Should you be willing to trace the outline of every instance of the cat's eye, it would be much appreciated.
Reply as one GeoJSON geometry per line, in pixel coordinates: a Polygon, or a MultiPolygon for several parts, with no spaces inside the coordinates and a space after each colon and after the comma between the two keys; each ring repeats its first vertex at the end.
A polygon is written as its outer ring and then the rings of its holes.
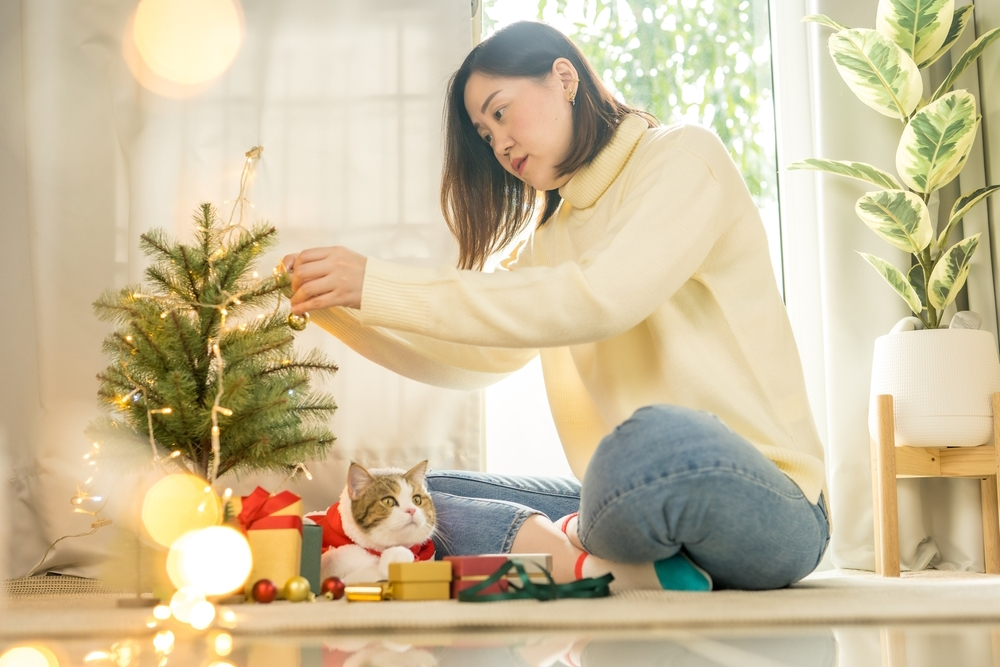
{"type": "Polygon", "coordinates": [[[414,496],[413,497],[413,501],[414,505],[418,506],[421,505],[422,501],[422,497],[420,495],[416,495],[414,496]]]}
{"type": "Polygon", "coordinates": [[[397,501],[392,497],[384,497],[381,501],[384,506],[389,507],[393,507],[397,505],[397,501]]]}

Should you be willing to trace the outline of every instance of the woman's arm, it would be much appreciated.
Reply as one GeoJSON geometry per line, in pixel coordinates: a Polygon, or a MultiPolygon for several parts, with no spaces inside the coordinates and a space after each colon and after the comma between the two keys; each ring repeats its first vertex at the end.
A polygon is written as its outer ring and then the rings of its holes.
{"type": "Polygon", "coordinates": [[[633,328],[667,300],[693,275],[732,220],[725,210],[726,193],[712,167],[733,171],[724,179],[728,187],[745,187],[720,141],[705,130],[690,127],[685,134],[696,134],[692,142],[682,139],[663,146],[650,146],[632,173],[622,203],[610,220],[591,219],[588,224],[601,224],[611,231],[578,260],[553,267],[532,266],[514,271],[488,274],[445,267],[433,269],[403,266],[374,259],[368,260],[361,302],[361,322],[402,330],[460,343],[504,347],[555,347],[606,339],[633,328]]]}
{"type": "Polygon", "coordinates": [[[352,349],[373,361],[403,376],[428,384],[456,390],[476,390],[495,383],[526,364],[538,354],[537,349],[514,349],[478,347],[446,342],[416,334],[391,331],[387,329],[367,326],[361,323],[358,311],[350,308],[335,307],[310,312],[312,321],[339,338],[352,349]]]}

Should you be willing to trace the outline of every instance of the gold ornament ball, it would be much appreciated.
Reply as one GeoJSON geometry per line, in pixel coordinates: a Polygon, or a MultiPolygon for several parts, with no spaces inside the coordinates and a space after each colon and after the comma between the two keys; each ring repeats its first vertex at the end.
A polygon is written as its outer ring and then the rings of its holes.
{"type": "Polygon", "coordinates": [[[306,600],[311,592],[309,581],[304,577],[298,576],[290,579],[286,582],[283,591],[283,595],[286,600],[293,602],[300,602],[306,600]]]}
{"type": "Polygon", "coordinates": [[[300,316],[293,313],[290,313],[287,318],[287,323],[290,328],[297,331],[303,331],[308,325],[310,318],[308,312],[300,316]]]}

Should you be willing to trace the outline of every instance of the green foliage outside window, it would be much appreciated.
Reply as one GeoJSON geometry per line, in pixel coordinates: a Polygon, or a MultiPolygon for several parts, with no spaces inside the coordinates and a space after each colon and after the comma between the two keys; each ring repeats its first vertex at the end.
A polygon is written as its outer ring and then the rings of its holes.
{"type": "MultiPolygon", "coordinates": [[[[525,12],[522,18],[537,18],[565,31],[579,46],[610,90],[629,103],[652,112],[665,124],[682,121],[694,122],[713,128],[731,152],[759,206],[776,201],[776,177],[769,34],[766,0],[527,0],[538,9],[533,16],[525,12]]],[[[484,38],[498,28],[496,16],[512,5],[525,6],[525,0],[485,0],[483,10],[484,38]]]]}

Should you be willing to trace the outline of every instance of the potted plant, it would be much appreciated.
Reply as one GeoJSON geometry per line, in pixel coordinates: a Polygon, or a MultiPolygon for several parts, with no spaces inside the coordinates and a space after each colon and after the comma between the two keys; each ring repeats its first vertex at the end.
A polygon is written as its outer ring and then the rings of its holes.
{"type": "MultiPolygon", "coordinates": [[[[1000,364],[992,334],[972,328],[941,329],[943,313],[964,286],[979,239],[979,233],[947,245],[956,225],[977,204],[1000,188],[997,184],[965,193],[955,202],[944,228],[937,232],[928,207],[934,193],[957,177],[966,163],[980,123],[974,96],[966,90],[951,90],[958,78],[1000,35],[1000,28],[981,35],[956,61],[942,84],[925,97],[921,72],[947,54],[968,26],[974,6],[955,7],[955,0],[879,0],[875,29],[851,29],[822,14],[804,18],[834,29],[828,43],[831,56],[845,82],[864,104],[884,115],[901,120],[902,128],[895,159],[897,176],[875,166],[853,161],[809,159],[790,165],[789,169],[815,169],[866,181],[879,187],[858,199],[855,209],[862,221],[884,240],[912,255],[911,266],[903,270],[876,256],[859,252],[904,300],[915,316],[905,325],[876,340],[871,397],[888,393],[894,396],[897,446],[976,446],[988,441],[992,435],[990,393],[1000,390],[1000,364]],[[930,366],[949,369],[928,383],[925,370],[930,366]]],[[[869,430],[875,435],[877,410],[870,409],[869,430]]]]}

